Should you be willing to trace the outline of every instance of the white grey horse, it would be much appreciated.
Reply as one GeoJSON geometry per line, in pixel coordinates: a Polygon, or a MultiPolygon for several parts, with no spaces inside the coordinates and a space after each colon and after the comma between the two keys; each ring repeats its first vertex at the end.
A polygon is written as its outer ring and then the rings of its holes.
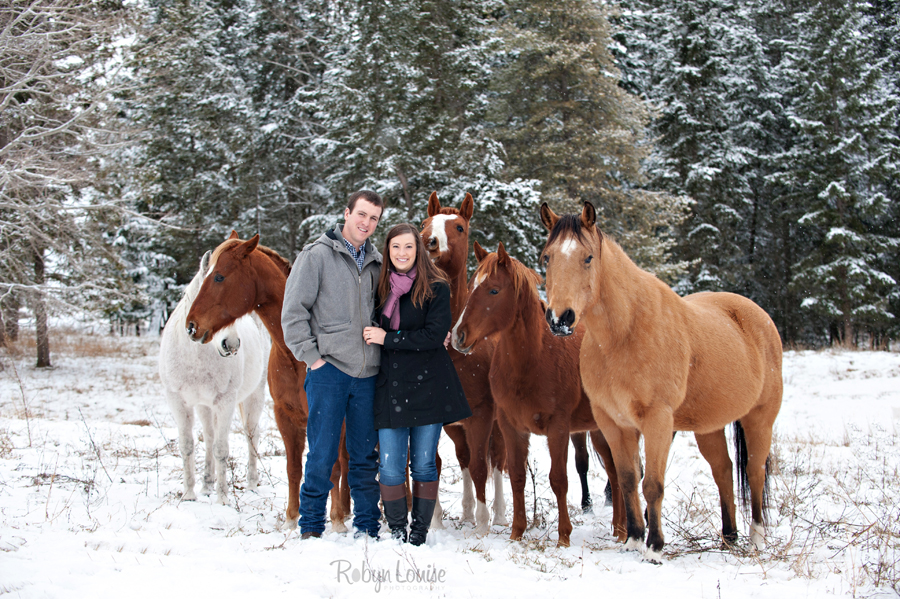
{"type": "Polygon", "coordinates": [[[241,418],[249,449],[247,488],[254,489],[258,483],[257,452],[259,435],[258,422],[263,408],[268,359],[271,342],[258,317],[245,316],[221,331],[207,344],[193,343],[186,333],[186,317],[207,273],[210,251],[201,258],[200,269],[189,285],[165,326],[162,334],[159,361],[159,371],[168,402],[176,419],[184,472],[183,500],[195,500],[195,448],[193,429],[195,407],[202,423],[206,447],[205,472],[201,494],[210,495],[215,480],[218,503],[228,504],[226,481],[226,461],[229,454],[229,434],[235,405],[240,404],[241,418]]]}

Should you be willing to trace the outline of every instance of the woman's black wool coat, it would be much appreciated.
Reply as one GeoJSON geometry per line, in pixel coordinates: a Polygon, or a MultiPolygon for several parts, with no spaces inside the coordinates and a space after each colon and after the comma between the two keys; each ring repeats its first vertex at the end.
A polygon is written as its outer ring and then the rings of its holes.
{"type": "Polygon", "coordinates": [[[382,350],[380,370],[376,380],[374,419],[376,429],[410,427],[439,423],[448,424],[470,416],[471,412],[454,366],[443,343],[452,325],[449,286],[441,281],[432,285],[433,296],[417,308],[413,303],[410,291],[399,299],[400,325],[397,331],[390,329],[389,319],[383,316],[380,308],[376,308],[376,319],[387,333],[382,350]]]}

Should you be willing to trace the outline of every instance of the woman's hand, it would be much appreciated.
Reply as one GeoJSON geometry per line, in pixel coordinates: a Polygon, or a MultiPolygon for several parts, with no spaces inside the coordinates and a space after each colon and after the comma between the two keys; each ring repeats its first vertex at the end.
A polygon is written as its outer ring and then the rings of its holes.
{"type": "Polygon", "coordinates": [[[375,344],[383,345],[386,334],[384,330],[378,327],[364,327],[364,339],[367,345],[375,344]]]}

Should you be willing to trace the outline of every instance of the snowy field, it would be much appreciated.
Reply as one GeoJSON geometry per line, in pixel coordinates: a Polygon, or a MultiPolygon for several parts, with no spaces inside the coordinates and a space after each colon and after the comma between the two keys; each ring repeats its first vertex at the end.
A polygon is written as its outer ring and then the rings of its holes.
{"type": "MultiPolygon", "coordinates": [[[[180,502],[182,466],[177,451],[175,423],[162,396],[157,374],[158,339],[54,332],[52,370],[36,370],[27,338],[0,358],[0,595],[28,598],[83,597],[352,597],[369,595],[471,597],[652,596],[674,598],[769,597],[897,597],[900,584],[900,354],[880,352],[787,352],[784,365],[785,398],[776,427],[768,547],[759,553],[750,549],[744,535],[736,549],[723,550],[718,539],[720,520],[717,494],[710,474],[690,435],[678,433],[670,455],[664,505],[667,562],[660,566],[642,562],[638,553],[622,552],[610,534],[611,507],[597,507],[594,514],[581,514],[580,491],[570,451],[569,509],[574,525],[571,548],[556,548],[556,507],[547,479],[549,460],[544,441],[533,438],[531,462],[536,476],[526,498],[531,526],[524,542],[509,542],[509,528],[495,527],[485,538],[475,536],[472,525],[459,523],[461,483],[451,444],[445,437],[440,445],[445,464],[441,492],[447,530],[431,531],[426,547],[402,546],[393,541],[369,542],[330,532],[323,539],[300,542],[298,532],[282,530],[286,485],[284,450],[269,407],[263,416],[261,483],[257,493],[245,490],[247,448],[235,421],[231,439],[230,506],[215,505],[210,497],[180,502]],[[430,582],[415,582],[415,571],[430,582]]],[[[593,495],[601,499],[607,476],[593,459],[589,478],[593,495]]],[[[511,517],[509,480],[504,483],[511,517]]],[[[739,515],[739,529],[746,534],[747,524],[739,515]]]]}

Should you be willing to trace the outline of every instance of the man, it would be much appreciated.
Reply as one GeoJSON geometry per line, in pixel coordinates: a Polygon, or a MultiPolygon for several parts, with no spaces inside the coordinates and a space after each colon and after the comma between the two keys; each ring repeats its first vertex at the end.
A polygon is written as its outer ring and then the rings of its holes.
{"type": "Polygon", "coordinates": [[[301,538],[321,537],[325,527],[326,498],[331,489],[330,474],[338,455],[341,426],[345,419],[349,467],[348,480],[354,505],[353,524],[358,533],[378,538],[380,513],[378,505],[380,492],[376,477],[378,471],[377,436],[373,420],[375,380],[380,364],[380,346],[364,343],[363,329],[370,324],[382,256],[368,240],[376,228],[384,207],[382,198],[375,192],[363,190],[351,195],[344,213],[345,222],[305,247],[296,260],[286,284],[282,323],[286,345],[297,359],[308,364],[305,382],[309,411],[307,434],[308,451],[299,505],[301,538]]]}

